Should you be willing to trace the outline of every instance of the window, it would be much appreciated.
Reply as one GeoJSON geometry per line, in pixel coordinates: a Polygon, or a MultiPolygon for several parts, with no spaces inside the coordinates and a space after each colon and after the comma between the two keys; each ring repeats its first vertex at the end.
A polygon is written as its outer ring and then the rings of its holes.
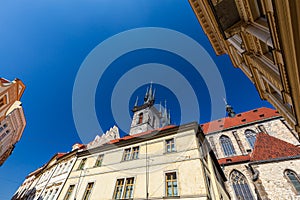
{"type": "Polygon", "coordinates": [[[138,116],[138,124],[144,123],[143,122],[143,113],[140,113],[138,116]]]}
{"type": "Polygon", "coordinates": [[[133,195],[134,179],[132,176],[131,178],[127,178],[117,179],[117,180],[113,197],[113,199],[132,199],[133,197],[133,195]],[[125,186],[124,184],[125,182],[125,186]]]}
{"type": "Polygon", "coordinates": [[[264,126],[262,125],[258,125],[259,132],[260,131],[264,133],[268,133],[267,132],[264,126]]]}
{"type": "Polygon", "coordinates": [[[52,194],[52,190],[50,190],[50,191],[46,197],[45,196],[45,200],[48,200],[52,194]]]}
{"type": "Polygon", "coordinates": [[[49,200],[53,200],[56,195],[58,191],[58,189],[56,189],[52,194],[50,198],[49,196],[49,200]]]}
{"type": "Polygon", "coordinates": [[[102,154],[98,156],[95,164],[95,167],[100,167],[102,164],[104,155],[102,154]]]}
{"type": "Polygon", "coordinates": [[[176,151],[175,150],[175,142],[173,137],[172,139],[170,139],[166,140],[166,144],[165,142],[166,147],[166,151],[167,153],[172,152],[176,151]]]}
{"type": "Polygon", "coordinates": [[[133,190],[134,182],[134,178],[127,178],[126,181],[124,194],[124,198],[127,199],[132,198],[133,196],[133,190]]]}
{"type": "Polygon", "coordinates": [[[123,161],[125,161],[130,160],[131,148],[126,149],[124,150],[123,161]]]}
{"type": "Polygon", "coordinates": [[[288,178],[290,182],[293,186],[297,194],[300,194],[300,180],[298,176],[294,171],[290,170],[286,170],[285,173],[288,178]]]}
{"type": "Polygon", "coordinates": [[[124,150],[123,159],[121,160],[126,161],[136,159],[138,159],[139,153],[139,147],[137,146],[138,147],[128,148],[124,150]]]}
{"type": "Polygon", "coordinates": [[[231,173],[230,177],[231,177],[230,179],[232,183],[233,188],[237,199],[242,200],[254,200],[253,196],[252,195],[248,184],[246,179],[244,175],[236,170],[233,170],[231,173]]]}
{"type": "Polygon", "coordinates": [[[91,191],[93,187],[94,183],[92,181],[90,184],[89,182],[84,193],[82,200],[88,200],[91,193],[91,191]]]}
{"type": "Polygon", "coordinates": [[[165,174],[166,190],[166,196],[170,197],[171,196],[178,196],[178,190],[177,179],[176,172],[170,172],[172,173],[167,173],[165,174]]]}
{"type": "Polygon", "coordinates": [[[225,156],[230,156],[235,154],[235,151],[231,141],[230,138],[224,135],[223,134],[220,138],[220,142],[225,156]]]}
{"type": "Polygon", "coordinates": [[[6,96],[5,96],[1,98],[0,99],[0,108],[6,104],[6,96]]]}
{"type": "Polygon", "coordinates": [[[132,155],[132,159],[138,159],[139,151],[139,147],[133,147],[132,155]]]}
{"type": "Polygon", "coordinates": [[[83,159],[82,159],[78,167],[78,170],[82,170],[83,169],[87,159],[85,158],[83,159]]]}
{"type": "Polygon", "coordinates": [[[247,139],[247,140],[253,150],[254,146],[256,139],[256,133],[252,130],[248,129],[245,131],[245,135],[247,139]]]}
{"type": "Polygon", "coordinates": [[[69,200],[72,193],[74,189],[75,185],[70,185],[66,194],[64,198],[64,200],[69,200]]]}

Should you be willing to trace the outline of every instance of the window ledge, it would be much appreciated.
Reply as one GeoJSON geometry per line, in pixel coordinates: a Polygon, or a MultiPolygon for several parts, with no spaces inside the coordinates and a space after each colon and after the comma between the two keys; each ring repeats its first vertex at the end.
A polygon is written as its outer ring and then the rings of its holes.
{"type": "Polygon", "coordinates": [[[163,196],[165,197],[161,197],[164,199],[180,199],[180,196],[163,196]]]}
{"type": "Polygon", "coordinates": [[[163,155],[168,154],[177,153],[176,149],[175,151],[167,152],[162,153],[165,154],[163,155]]]}

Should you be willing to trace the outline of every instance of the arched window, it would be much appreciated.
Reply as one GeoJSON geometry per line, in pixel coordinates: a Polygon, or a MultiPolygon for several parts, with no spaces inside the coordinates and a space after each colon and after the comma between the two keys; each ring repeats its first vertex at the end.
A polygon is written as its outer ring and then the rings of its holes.
{"type": "Polygon", "coordinates": [[[256,132],[252,131],[254,130],[247,129],[245,132],[245,137],[246,135],[247,140],[249,143],[252,149],[254,148],[254,146],[256,139],[256,132]]]}
{"type": "Polygon", "coordinates": [[[223,149],[224,155],[226,156],[230,156],[235,154],[235,151],[231,141],[230,138],[224,135],[223,134],[220,138],[220,142],[223,149]]]}
{"type": "Polygon", "coordinates": [[[254,200],[254,199],[251,192],[245,176],[243,174],[236,170],[233,170],[231,173],[230,178],[236,197],[236,199],[241,200],[254,200]]]}
{"type": "Polygon", "coordinates": [[[138,116],[138,124],[141,124],[143,121],[143,113],[140,113],[138,116]]]}
{"type": "Polygon", "coordinates": [[[293,186],[297,194],[300,194],[300,180],[297,174],[293,171],[288,169],[288,170],[285,171],[285,174],[288,178],[290,182],[293,186]]]}

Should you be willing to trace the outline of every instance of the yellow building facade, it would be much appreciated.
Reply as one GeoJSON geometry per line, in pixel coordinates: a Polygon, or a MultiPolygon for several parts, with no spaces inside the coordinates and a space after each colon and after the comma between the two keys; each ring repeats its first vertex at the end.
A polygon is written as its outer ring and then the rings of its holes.
{"type": "Polygon", "coordinates": [[[294,129],[300,134],[300,66],[300,24],[299,20],[300,10],[300,2],[292,0],[193,0],[189,0],[190,4],[204,31],[211,43],[217,55],[228,54],[234,66],[241,69],[245,74],[255,85],[262,99],[267,100],[276,108],[289,124],[294,129]]]}

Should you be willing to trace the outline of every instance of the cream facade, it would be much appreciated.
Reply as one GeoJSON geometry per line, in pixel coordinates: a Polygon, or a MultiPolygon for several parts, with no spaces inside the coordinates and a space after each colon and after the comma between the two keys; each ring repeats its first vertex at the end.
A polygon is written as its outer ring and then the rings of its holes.
{"type": "Polygon", "coordinates": [[[222,173],[215,160],[209,154],[206,160],[202,158],[200,150],[202,143],[197,123],[192,123],[177,127],[168,127],[163,130],[157,130],[150,133],[133,137],[128,136],[99,147],[83,151],[79,153],[74,169],[71,173],[58,199],[87,199],[91,200],[102,199],[177,199],[229,199],[222,185],[223,180],[222,173]],[[101,156],[101,164],[99,165],[97,161],[101,156]]]}
{"type": "Polygon", "coordinates": [[[300,91],[299,87],[300,83],[300,75],[299,60],[300,62],[299,32],[300,22],[297,20],[300,13],[300,2],[291,0],[225,0],[189,0],[191,6],[217,55],[228,54],[232,62],[234,67],[241,69],[245,74],[255,85],[262,99],[267,100],[275,107],[296,132],[300,133],[300,91]]]}
{"type": "Polygon", "coordinates": [[[71,152],[67,153],[59,153],[54,156],[42,167],[33,172],[27,176],[23,183],[18,189],[14,195],[12,199],[15,200],[19,200],[24,199],[28,200],[57,199],[59,194],[61,191],[74,165],[77,158],[76,154],[78,150],[84,148],[84,145],[79,144],[75,144],[71,152]]]}

